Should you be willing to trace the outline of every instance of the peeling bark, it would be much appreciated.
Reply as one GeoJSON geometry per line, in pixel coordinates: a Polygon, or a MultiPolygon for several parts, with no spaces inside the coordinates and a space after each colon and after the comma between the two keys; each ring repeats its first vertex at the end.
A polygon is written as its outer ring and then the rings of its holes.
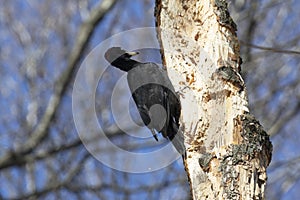
{"type": "Polygon", "coordinates": [[[176,90],[180,92],[182,108],[181,125],[184,132],[187,154],[185,165],[189,178],[193,199],[264,199],[264,194],[267,178],[266,169],[270,162],[271,158],[272,145],[267,134],[257,120],[249,113],[247,93],[243,80],[239,73],[242,62],[239,53],[239,45],[236,33],[236,26],[229,14],[226,1],[222,0],[156,0],[155,16],[163,63],[167,67],[169,76],[176,90]]]}

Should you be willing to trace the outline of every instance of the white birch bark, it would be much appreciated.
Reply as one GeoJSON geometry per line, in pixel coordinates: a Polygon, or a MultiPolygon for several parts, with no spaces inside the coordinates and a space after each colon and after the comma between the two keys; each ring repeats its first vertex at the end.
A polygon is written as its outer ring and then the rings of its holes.
{"type": "Polygon", "coordinates": [[[181,121],[181,126],[184,132],[187,156],[184,162],[190,183],[193,199],[264,199],[264,195],[267,177],[266,169],[271,159],[272,146],[268,136],[259,123],[249,112],[246,88],[240,75],[241,59],[239,53],[239,43],[236,34],[236,26],[229,14],[226,1],[220,0],[156,0],[156,8],[155,12],[158,36],[160,41],[163,63],[167,67],[169,76],[176,90],[181,93],[180,98],[182,106],[181,121]]]}

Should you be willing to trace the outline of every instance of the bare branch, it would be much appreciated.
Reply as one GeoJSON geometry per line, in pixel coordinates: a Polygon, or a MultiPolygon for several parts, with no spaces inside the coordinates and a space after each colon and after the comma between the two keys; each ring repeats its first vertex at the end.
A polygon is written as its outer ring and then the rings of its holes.
{"type": "Polygon", "coordinates": [[[116,0],[104,0],[100,5],[96,7],[91,11],[90,18],[85,21],[81,26],[73,49],[69,57],[68,62],[66,69],[63,73],[58,79],[55,85],[54,92],[50,98],[49,102],[47,106],[44,114],[36,128],[31,134],[31,137],[19,148],[14,152],[9,152],[3,156],[0,160],[0,166],[4,166],[11,162],[13,157],[17,158],[29,153],[32,152],[35,147],[49,135],[47,131],[56,113],[62,97],[64,94],[76,69],[76,67],[80,60],[82,54],[92,35],[94,30],[97,25],[105,15],[112,7],[116,2],[116,0]]]}
{"type": "Polygon", "coordinates": [[[291,54],[295,54],[299,55],[300,53],[300,51],[286,50],[270,47],[266,47],[253,44],[248,43],[243,41],[240,41],[241,44],[254,48],[262,50],[271,51],[275,53],[280,53],[291,54]]]}

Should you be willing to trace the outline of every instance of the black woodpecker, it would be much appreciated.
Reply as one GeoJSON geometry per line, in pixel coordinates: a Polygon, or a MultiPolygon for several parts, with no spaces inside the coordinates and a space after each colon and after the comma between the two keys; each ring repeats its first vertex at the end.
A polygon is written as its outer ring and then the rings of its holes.
{"type": "Polygon", "coordinates": [[[106,51],[105,58],[111,65],[123,71],[127,72],[127,81],[133,98],[143,122],[151,131],[156,141],[158,141],[155,130],[171,141],[174,146],[179,153],[184,156],[185,150],[182,131],[179,128],[179,119],[181,111],[181,107],[178,95],[177,95],[171,82],[165,70],[161,68],[155,63],[142,63],[130,58],[139,52],[128,52],[123,50],[119,47],[112,47],[106,51]]]}

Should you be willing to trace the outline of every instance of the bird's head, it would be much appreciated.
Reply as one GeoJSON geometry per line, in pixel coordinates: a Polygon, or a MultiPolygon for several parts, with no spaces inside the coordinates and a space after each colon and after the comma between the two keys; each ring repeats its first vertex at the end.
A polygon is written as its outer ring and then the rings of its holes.
{"type": "Polygon", "coordinates": [[[111,47],[111,48],[107,50],[104,56],[107,61],[113,65],[113,63],[117,61],[117,60],[125,62],[129,60],[132,56],[139,54],[138,52],[132,52],[126,51],[122,49],[119,47],[111,47]]]}

